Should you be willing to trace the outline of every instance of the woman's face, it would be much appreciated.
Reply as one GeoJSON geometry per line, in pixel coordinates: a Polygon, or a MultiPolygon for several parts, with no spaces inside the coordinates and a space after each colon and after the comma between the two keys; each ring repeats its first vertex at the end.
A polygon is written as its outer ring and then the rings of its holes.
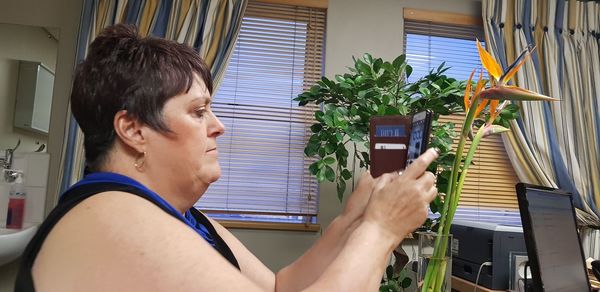
{"type": "Polygon", "coordinates": [[[195,75],[195,81],[188,92],[171,98],[165,104],[162,111],[163,118],[165,123],[172,133],[163,133],[155,131],[150,131],[149,135],[146,161],[153,176],[159,178],[173,190],[179,189],[183,192],[204,192],[209,184],[217,180],[221,174],[218,158],[217,143],[216,138],[224,133],[224,126],[214,114],[211,109],[211,97],[204,83],[199,77],[195,75]]]}

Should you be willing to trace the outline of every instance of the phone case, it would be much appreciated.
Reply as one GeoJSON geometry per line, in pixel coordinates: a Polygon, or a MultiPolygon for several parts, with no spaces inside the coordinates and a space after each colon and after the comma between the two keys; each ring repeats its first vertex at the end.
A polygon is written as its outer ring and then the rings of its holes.
{"type": "Polygon", "coordinates": [[[410,136],[407,153],[406,166],[410,165],[412,162],[427,150],[428,144],[430,137],[432,123],[433,113],[429,109],[424,111],[420,112],[413,115],[412,120],[410,136]]]}
{"type": "Polygon", "coordinates": [[[407,149],[410,137],[412,118],[411,116],[402,116],[396,115],[394,116],[375,116],[370,118],[370,169],[372,177],[377,177],[385,173],[397,171],[404,169],[406,165],[407,149]]]}

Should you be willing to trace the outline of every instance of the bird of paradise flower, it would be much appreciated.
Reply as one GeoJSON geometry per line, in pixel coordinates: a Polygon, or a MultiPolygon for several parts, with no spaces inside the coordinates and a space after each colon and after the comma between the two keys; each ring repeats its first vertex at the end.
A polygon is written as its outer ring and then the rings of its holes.
{"type": "Polygon", "coordinates": [[[516,59],[513,63],[504,70],[482,46],[478,39],[476,42],[481,63],[490,75],[490,82],[483,80],[483,72],[480,72],[478,80],[473,89],[472,80],[476,69],[471,74],[467,83],[463,101],[466,113],[466,118],[463,124],[447,189],[444,196],[444,203],[440,215],[440,220],[432,258],[429,261],[423,282],[421,284],[421,291],[441,291],[445,282],[447,260],[445,256],[448,245],[448,238],[450,227],[456,211],[462,190],[469,168],[473,161],[474,155],[482,138],[491,135],[509,131],[509,129],[499,125],[495,125],[494,121],[505,105],[512,101],[557,101],[557,99],[515,86],[508,84],[535,49],[529,45],[516,59]],[[487,107],[489,113],[484,124],[479,127],[476,134],[472,135],[474,120],[480,116],[487,107]],[[471,145],[466,155],[464,155],[466,140],[470,138],[472,140],[471,145]]]}

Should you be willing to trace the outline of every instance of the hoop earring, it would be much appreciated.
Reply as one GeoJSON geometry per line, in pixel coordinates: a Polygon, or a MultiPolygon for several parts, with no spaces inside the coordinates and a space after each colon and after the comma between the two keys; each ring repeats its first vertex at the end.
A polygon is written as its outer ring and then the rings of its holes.
{"type": "Polygon", "coordinates": [[[145,152],[144,150],[138,158],[137,157],[134,163],[134,167],[139,171],[141,172],[143,171],[143,167],[145,163],[146,150],[145,152]]]}

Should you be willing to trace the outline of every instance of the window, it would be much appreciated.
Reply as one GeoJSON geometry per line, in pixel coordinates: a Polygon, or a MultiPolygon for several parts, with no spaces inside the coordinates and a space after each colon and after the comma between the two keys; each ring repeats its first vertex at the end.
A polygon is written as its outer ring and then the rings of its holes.
{"type": "MultiPolygon", "coordinates": [[[[318,209],[318,183],[308,170],[308,166],[315,160],[305,157],[303,150],[311,133],[309,127],[314,121],[314,112],[317,108],[299,107],[294,98],[322,77],[323,44],[325,25],[325,10],[250,1],[242,21],[240,33],[223,80],[215,95],[212,108],[227,128],[224,134],[218,141],[222,174],[221,179],[212,185],[196,206],[214,218],[223,220],[243,221],[291,223],[291,225],[307,226],[315,223],[318,209]]],[[[239,225],[225,224],[234,227],[239,225]]]]}
{"type": "MultiPolygon", "coordinates": [[[[484,41],[483,28],[474,21],[469,21],[459,24],[444,21],[447,14],[439,15],[432,13],[427,17],[423,17],[423,11],[405,11],[404,33],[405,49],[408,63],[413,67],[412,79],[418,78],[444,62],[452,68],[445,73],[458,80],[467,80],[472,70],[481,66],[475,43],[475,38],[484,41]],[[442,20],[443,23],[433,22],[429,19],[442,20]]],[[[520,225],[520,220],[516,196],[515,185],[518,181],[511,164],[506,154],[502,138],[496,135],[485,138],[479,147],[463,188],[457,212],[455,219],[461,219],[502,223],[514,225],[520,225]]],[[[439,118],[443,122],[452,122],[456,124],[455,129],[458,133],[465,117],[463,113],[439,118]]],[[[470,146],[468,142],[465,150],[470,146]]],[[[449,17],[456,20],[458,17],[449,17]]]]}

